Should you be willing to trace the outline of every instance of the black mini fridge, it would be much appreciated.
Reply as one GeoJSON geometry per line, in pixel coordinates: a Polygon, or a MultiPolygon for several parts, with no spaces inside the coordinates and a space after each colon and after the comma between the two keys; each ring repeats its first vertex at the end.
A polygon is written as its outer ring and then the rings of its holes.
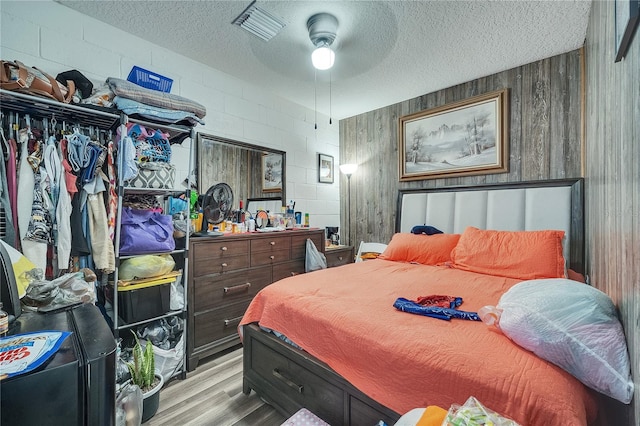
{"type": "Polygon", "coordinates": [[[83,304],[60,312],[50,313],[23,312],[10,326],[9,335],[46,330],[67,331],[71,332],[54,355],[36,370],[0,381],[0,425],[5,426],[79,425],[104,426],[115,424],[115,377],[116,345],[112,332],[98,308],[92,304],[83,304]]]}

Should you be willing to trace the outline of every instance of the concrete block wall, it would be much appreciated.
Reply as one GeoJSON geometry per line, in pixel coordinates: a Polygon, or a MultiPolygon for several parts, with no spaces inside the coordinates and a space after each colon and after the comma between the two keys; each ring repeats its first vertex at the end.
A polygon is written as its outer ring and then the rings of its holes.
{"type": "MultiPolygon", "coordinates": [[[[0,5],[0,57],[4,60],[19,60],[28,65],[38,67],[52,75],[71,69],[78,69],[98,87],[109,77],[127,78],[132,66],[137,65],[173,79],[172,93],[192,99],[208,108],[204,126],[197,126],[196,131],[281,150],[287,153],[287,169],[286,198],[296,200],[296,210],[310,213],[310,226],[339,226],[339,127],[336,119],[333,125],[328,124],[328,118],[318,113],[318,130],[314,130],[315,112],[278,96],[266,89],[241,80],[155,44],[146,41],[52,1],[2,1],[0,5]],[[334,184],[318,183],[318,153],[334,156],[335,174],[334,184]]],[[[182,146],[173,146],[172,161],[177,167],[176,186],[189,174],[190,141],[185,141],[182,146]]]]}

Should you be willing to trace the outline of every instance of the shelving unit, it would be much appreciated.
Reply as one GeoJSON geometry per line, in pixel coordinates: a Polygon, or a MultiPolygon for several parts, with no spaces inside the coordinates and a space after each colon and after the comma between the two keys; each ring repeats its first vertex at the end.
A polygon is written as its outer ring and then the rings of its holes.
{"type": "MultiPolygon", "coordinates": [[[[191,183],[189,177],[187,181],[187,188],[183,190],[129,187],[125,185],[122,176],[123,164],[124,160],[121,155],[118,159],[118,198],[116,230],[114,239],[116,263],[111,297],[114,335],[119,338],[123,331],[143,327],[155,321],[172,317],[178,317],[182,322],[183,338],[181,339],[183,356],[182,367],[173,375],[182,378],[186,377],[187,290],[187,281],[189,265],[189,233],[187,232],[184,238],[184,246],[168,252],[149,253],[120,256],[121,224],[123,201],[126,195],[150,195],[163,200],[164,212],[168,212],[168,197],[185,195],[186,200],[190,200],[190,193],[191,183]],[[171,310],[140,320],[129,322],[122,319],[120,310],[119,293],[123,293],[118,287],[120,265],[124,260],[143,255],[163,255],[168,254],[172,256],[176,265],[175,269],[183,270],[176,283],[182,286],[183,307],[178,310],[171,310]]],[[[181,135],[188,134],[192,144],[195,139],[194,128],[168,125],[140,120],[132,120],[123,114],[120,119],[120,135],[127,135],[126,127],[129,121],[169,133],[169,140],[177,138],[182,141],[181,135]]],[[[189,170],[192,170],[192,153],[189,152],[189,170]]],[[[185,215],[188,220],[189,214],[186,210],[185,215]]],[[[122,146],[117,147],[121,153],[122,146]]],[[[118,143],[122,144],[122,137],[118,143]]]]}

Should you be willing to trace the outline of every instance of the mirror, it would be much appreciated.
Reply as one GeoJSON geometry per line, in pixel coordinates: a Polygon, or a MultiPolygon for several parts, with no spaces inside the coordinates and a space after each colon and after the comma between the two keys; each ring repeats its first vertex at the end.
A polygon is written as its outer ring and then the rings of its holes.
{"type": "Polygon", "coordinates": [[[235,199],[233,208],[238,208],[240,199],[245,202],[244,208],[254,214],[258,206],[264,207],[269,206],[272,211],[278,206],[285,205],[286,159],[286,152],[210,135],[197,133],[197,174],[198,190],[200,194],[205,193],[209,187],[222,182],[228,184],[232,189],[235,199]]]}

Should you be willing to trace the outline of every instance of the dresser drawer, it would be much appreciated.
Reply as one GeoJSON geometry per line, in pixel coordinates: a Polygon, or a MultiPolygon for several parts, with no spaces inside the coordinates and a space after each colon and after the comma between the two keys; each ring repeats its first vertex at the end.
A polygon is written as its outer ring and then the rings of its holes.
{"type": "Polygon", "coordinates": [[[251,267],[257,266],[268,265],[289,260],[290,252],[289,248],[285,248],[283,249],[260,252],[252,252],[251,259],[251,267]]]}
{"type": "Polygon", "coordinates": [[[296,260],[294,261],[286,262],[273,266],[273,272],[272,274],[274,282],[287,277],[300,274],[305,273],[305,260],[296,260]]]}
{"type": "Polygon", "coordinates": [[[193,277],[198,277],[210,274],[217,274],[244,269],[249,267],[249,261],[248,254],[237,256],[226,256],[222,258],[212,259],[207,260],[197,259],[193,268],[194,270],[193,277]]]}
{"type": "Polygon", "coordinates": [[[237,334],[237,327],[249,304],[251,299],[244,301],[228,305],[217,309],[194,315],[194,327],[193,331],[194,337],[194,347],[199,347],[231,335],[237,334]]]}
{"type": "Polygon", "coordinates": [[[218,259],[230,256],[236,256],[249,253],[250,242],[247,240],[238,240],[236,241],[209,241],[201,243],[197,243],[193,245],[193,251],[196,259],[209,260],[218,259]]]}
{"type": "Polygon", "coordinates": [[[295,362],[276,352],[269,349],[262,343],[253,339],[251,349],[250,360],[252,368],[257,374],[265,379],[288,398],[305,407],[330,424],[335,425],[343,424],[344,404],[344,395],[342,390],[300,366],[295,362]],[[321,401],[323,408],[316,406],[315,401],[321,401]]]}
{"type": "Polygon", "coordinates": [[[323,241],[322,234],[318,233],[309,236],[308,234],[298,235],[294,234],[291,238],[291,259],[304,259],[306,255],[306,241],[309,237],[312,240],[319,251],[322,251],[323,245],[323,241]]]}
{"type": "Polygon", "coordinates": [[[197,313],[206,310],[221,306],[225,304],[251,299],[263,288],[272,282],[271,268],[267,266],[258,268],[236,272],[206,275],[194,279],[194,311],[197,313]]]}
{"type": "Polygon", "coordinates": [[[332,249],[328,249],[325,251],[325,255],[327,262],[327,267],[334,267],[343,265],[354,262],[353,247],[346,247],[344,248],[332,249]]]}
{"type": "Polygon", "coordinates": [[[245,241],[207,242],[194,244],[192,249],[193,267],[193,277],[209,274],[242,269],[249,267],[249,241],[245,241]]]}
{"type": "Polygon", "coordinates": [[[289,236],[281,234],[275,233],[267,238],[263,238],[251,240],[251,250],[252,254],[259,252],[269,252],[276,251],[285,250],[289,251],[291,246],[291,240],[289,236]]]}
{"type": "Polygon", "coordinates": [[[391,425],[395,423],[397,419],[392,418],[385,413],[380,411],[357,398],[350,394],[349,401],[349,426],[365,426],[376,425],[382,419],[386,424],[391,425]]]}

